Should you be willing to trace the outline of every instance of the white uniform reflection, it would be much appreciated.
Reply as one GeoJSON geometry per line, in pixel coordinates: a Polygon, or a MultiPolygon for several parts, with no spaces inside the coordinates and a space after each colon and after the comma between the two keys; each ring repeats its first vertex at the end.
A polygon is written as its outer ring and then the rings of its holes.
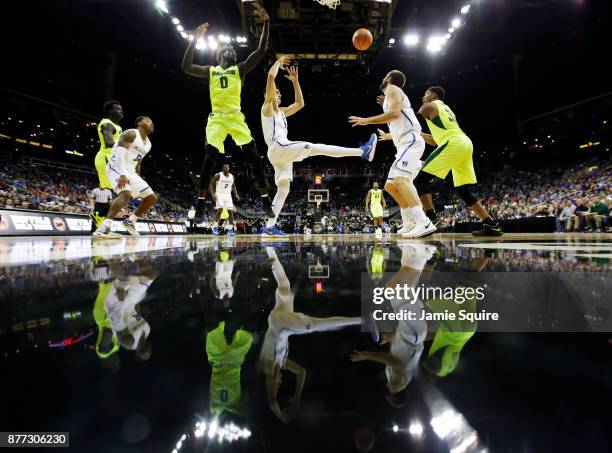
{"type": "Polygon", "coordinates": [[[152,351],[151,345],[147,340],[151,329],[147,321],[141,316],[139,303],[145,298],[147,292],[157,275],[152,265],[143,261],[135,261],[136,271],[130,272],[119,263],[109,263],[110,269],[114,279],[104,300],[104,309],[107,315],[110,327],[120,346],[133,352],[136,360],[145,361],[151,357],[152,351]]]}
{"type": "MultiPolygon", "coordinates": [[[[381,345],[389,344],[389,352],[355,351],[351,354],[351,361],[370,361],[384,364],[387,381],[385,389],[385,395],[390,404],[396,407],[402,407],[406,405],[408,400],[408,393],[407,388],[417,372],[427,333],[427,322],[419,319],[424,303],[419,299],[415,303],[405,300],[391,299],[391,306],[397,314],[403,310],[417,313],[416,320],[403,320],[398,322],[395,333],[389,334],[382,334],[381,345]]],[[[386,283],[386,287],[394,287],[399,284],[413,287],[417,286],[423,270],[435,251],[435,247],[419,242],[403,241],[397,244],[401,251],[401,269],[386,283]]]]}
{"type": "Polygon", "coordinates": [[[360,317],[345,317],[337,316],[325,318],[315,318],[302,313],[294,312],[294,298],[289,281],[273,247],[266,247],[266,253],[272,261],[272,271],[278,286],[275,295],[276,303],[268,318],[268,329],[265,335],[261,351],[260,360],[266,382],[268,404],[271,410],[279,420],[288,423],[297,414],[306,374],[306,370],[293,360],[289,358],[289,336],[294,335],[299,335],[340,329],[345,327],[358,325],[362,322],[360,317]],[[278,390],[282,381],[281,370],[287,370],[296,374],[296,386],[286,408],[281,410],[277,397],[278,390]]]}

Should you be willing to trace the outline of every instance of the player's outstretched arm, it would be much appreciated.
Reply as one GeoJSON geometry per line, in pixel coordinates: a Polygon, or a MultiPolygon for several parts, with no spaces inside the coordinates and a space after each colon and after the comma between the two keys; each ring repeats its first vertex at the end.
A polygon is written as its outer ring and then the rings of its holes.
{"type": "Polygon", "coordinates": [[[379,352],[363,351],[354,350],[350,356],[350,360],[354,362],[363,361],[370,361],[387,365],[392,366],[401,366],[402,364],[400,360],[388,353],[379,352]]]}
{"type": "Polygon", "coordinates": [[[190,41],[184,56],[182,63],[182,69],[185,73],[195,77],[208,79],[209,77],[210,65],[202,66],[193,64],[195,48],[198,40],[207,32],[209,24],[205,23],[195,29],[192,42],[190,41]]]}
{"type": "Polygon", "coordinates": [[[265,100],[262,109],[263,116],[273,116],[274,112],[274,107],[273,105],[276,98],[276,86],[275,79],[277,76],[280,69],[283,68],[290,63],[290,57],[286,55],[282,55],[272,66],[268,72],[266,87],[265,100]]]}
{"type": "Polygon", "coordinates": [[[264,24],[258,48],[249,55],[246,60],[238,64],[241,78],[242,77],[253,70],[260,62],[264,57],[267,47],[269,35],[269,16],[263,7],[255,3],[255,13],[260,19],[264,20],[264,24]]]}
{"type": "Polygon", "coordinates": [[[367,118],[352,116],[349,117],[349,123],[352,124],[352,127],[369,125],[372,124],[384,124],[398,119],[401,115],[401,102],[402,98],[401,93],[402,93],[401,89],[393,85],[389,85],[386,89],[385,96],[389,106],[387,112],[383,113],[383,114],[367,118]]]}
{"type": "Polygon", "coordinates": [[[281,108],[286,117],[288,117],[296,113],[303,108],[304,108],[305,104],[304,99],[299,80],[298,68],[296,66],[292,66],[287,69],[288,74],[284,76],[291,81],[293,85],[295,96],[294,103],[289,106],[285,108],[281,108]]]}

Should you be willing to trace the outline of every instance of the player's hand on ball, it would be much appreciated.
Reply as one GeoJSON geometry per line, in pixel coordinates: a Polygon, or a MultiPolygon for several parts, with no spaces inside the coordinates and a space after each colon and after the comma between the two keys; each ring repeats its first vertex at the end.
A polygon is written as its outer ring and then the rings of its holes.
{"type": "Polygon", "coordinates": [[[359,351],[355,350],[351,353],[350,358],[351,362],[355,362],[367,360],[366,353],[365,351],[359,351]]]}
{"type": "Polygon", "coordinates": [[[129,181],[126,175],[121,175],[118,180],[117,185],[118,188],[121,189],[125,187],[125,186],[129,181]]]}
{"type": "Polygon", "coordinates": [[[194,40],[196,40],[196,41],[200,38],[207,32],[209,25],[208,23],[205,23],[199,26],[198,26],[194,32],[194,40]]]}
{"type": "Polygon", "coordinates": [[[295,66],[291,66],[287,68],[287,70],[288,74],[284,76],[294,83],[298,81],[298,68],[295,66]]]}
{"type": "Polygon", "coordinates": [[[381,106],[383,106],[385,99],[385,95],[379,95],[377,98],[377,104],[381,106]]]}
{"type": "Polygon", "coordinates": [[[350,116],[349,119],[349,123],[351,123],[352,127],[369,125],[368,124],[368,122],[366,118],[364,118],[356,116],[350,116]]]}

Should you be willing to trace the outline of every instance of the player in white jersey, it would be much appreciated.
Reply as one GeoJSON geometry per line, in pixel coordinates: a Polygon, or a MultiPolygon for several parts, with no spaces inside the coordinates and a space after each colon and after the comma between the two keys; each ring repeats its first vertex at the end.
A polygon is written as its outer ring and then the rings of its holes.
{"type": "Polygon", "coordinates": [[[421,158],[425,149],[425,143],[420,134],[422,128],[415,115],[408,98],[402,89],[406,81],[405,75],[401,71],[393,70],[386,75],[380,87],[385,95],[378,98],[378,102],[383,106],[383,114],[367,118],[353,116],[349,117],[349,122],[355,127],[376,124],[388,124],[390,132],[386,133],[379,130],[380,138],[385,140],[392,139],[396,149],[396,155],[388,176],[384,189],[399,203],[403,226],[400,231],[404,237],[414,238],[427,236],[435,232],[436,228],[425,214],[416,189],[413,182],[421,167],[421,158]],[[415,226],[408,231],[408,226],[413,218],[415,226]]]}
{"type": "Polygon", "coordinates": [[[217,251],[216,255],[215,271],[210,281],[210,287],[216,299],[223,301],[225,307],[228,307],[230,302],[234,295],[234,292],[240,273],[239,269],[234,273],[234,268],[236,261],[233,255],[232,248],[217,251]]]}
{"type": "Polygon", "coordinates": [[[227,210],[229,217],[228,219],[230,226],[227,233],[231,236],[235,235],[234,224],[234,218],[233,214],[235,210],[232,197],[232,192],[238,202],[240,199],[236,188],[234,176],[229,171],[229,164],[224,164],[221,172],[215,175],[211,181],[209,188],[210,194],[215,202],[216,216],[216,220],[212,227],[212,232],[215,236],[219,234],[219,224],[223,210],[227,210]]]}
{"type": "Polygon", "coordinates": [[[298,408],[305,376],[306,370],[289,357],[289,336],[336,330],[351,326],[361,325],[361,317],[346,317],[336,316],[324,318],[311,317],[303,313],[294,313],[294,295],[291,290],[290,282],[281,264],[273,247],[266,247],[267,256],[272,262],[272,271],[278,287],[275,294],[275,305],[268,317],[268,327],[263,342],[260,354],[260,361],[262,370],[265,376],[268,399],[268,404],[272,412],[282,421],[288,423],[298,408]],[[290,408],[281,411],[277,398],[277,394],[282,380],[281,375],[282,370],[288,370],[296,374],[297,381],[290,408]]]}
{"type": "MultiPolygon", "coordinates": [[[[419,299],[405,299],[393,298],[389,301],[394,312],[404,314],[403,319],[398,322],[394,333],[382,334],[381,345],[390,344],[389,352],[354,351],[349,358],[353,361],[369,361],[384,364],[387,381],[385,389],[385,395],[390,404],[396,407],[402,407],[407,403],[408,395],[407,387],[418,371],[419,361],[424,348],[424,342],[427,338],[427,321],[421,319],[425,304],[419,299]]],[[[417,287],[419,280],[428,260],[431,259],[436,249],[423,243],[415,242],[398,242],[402,253],[401,258],[401,268],[386,284],[386,288],[394,288],[398,285],[411,288],[417,287]]]]}
{"type": "Polygon", "coordinates": [[[107,176],[114,190],[119,196],[112,202],[105,220],[99,228],[93,233],[93,237],[115,237],[111,232],[112,221],[133,198],[142,197],[143,199],[135,211],[122,223],[132,236],[139,236],[134,224],[157,202],[157,197],[147,182],[140,177],[140,172],[142,160],[150,150],[152,145],[148,137],[154,130],[154,124],[148,116],[141,116],[136,119],[137,129],[130,129],[123,132],[112,149],[110,160],[106,167],[107,176]]]}
{"type": "Polygon", "coordinates": [[[147,340],[151,329],[149,323],[141,316],[139,304],[145,297],[147,292],[157,275],[156,271],[147,263],[138,263],[140,270],[139,275],[128,276],[123,273],[112,282],[112,286],[104,300],[104,309],[110,323],[110,327],[121,346],[126,349],[135,351],[136,356],[139,360],[144,361],[150,359],[152,347],[147,340]]]}
{"type": "Polygon", "coordinates": [[[276,226],[277,220],[288,194],[293,175],[293,163],[298,162],[313,156],[325,156],[337,158],[344,157],[360,157],[371,162],[375,155],[377,140],[376,134],[372,134],[367,142],[358,148],[350,148],[321,144],[315,144],[303,141],[290,141],[287,137],[287,118],[300,110],[304,107],[304,100],[298,77],[298,71],[296,67],[288,67],[286,77],[292,82],[295,94],[295,102],[287,107],[280,107],[281,95],[276,86],[275,79],[280,69],[284,69],[290,62],[290,58],[286,56],[281,56],[270,69],[268,75],[264,103],[261,110],[262,127],[265,140],[268,146],[267,156],[274,168],[277,191],[271,207],[275,217],[270,217],[262,231],[263,236],[279,236],[287,235],[276,226]]]}

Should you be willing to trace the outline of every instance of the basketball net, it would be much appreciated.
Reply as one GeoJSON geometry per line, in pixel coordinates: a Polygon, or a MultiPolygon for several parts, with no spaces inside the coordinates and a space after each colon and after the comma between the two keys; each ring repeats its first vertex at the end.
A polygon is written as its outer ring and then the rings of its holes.
{"type": "Polygon", "coordinates": [[[336,9],[336,8],[339,4],[340,6],[341,0],[313,0],[315,1],[322,5],[329,7],[331,9],[336,9]]]}

